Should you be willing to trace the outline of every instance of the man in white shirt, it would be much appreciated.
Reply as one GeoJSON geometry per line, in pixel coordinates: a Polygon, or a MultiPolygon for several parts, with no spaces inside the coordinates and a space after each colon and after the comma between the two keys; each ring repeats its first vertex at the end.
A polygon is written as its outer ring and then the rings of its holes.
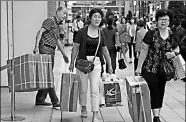
{"type": "Polygon", "coordinates": [[[84,24],[82,20],[81,21],[81,16],[79,15],[77,15],[75,20],[74,21],[72,26],[73,32],[73,43],[75,40],[75,38],[79,30],[84,27],[84,24]]]}

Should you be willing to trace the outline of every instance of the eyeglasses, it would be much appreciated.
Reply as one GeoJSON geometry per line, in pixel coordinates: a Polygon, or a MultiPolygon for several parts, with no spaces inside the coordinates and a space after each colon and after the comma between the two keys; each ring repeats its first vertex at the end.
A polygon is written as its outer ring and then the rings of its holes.
{"type": "Polygon", "coordinates": [[[167,22],[170,20],[168,19],[160,19],[157,21],[164,22],[162,21],[167,22]]]}

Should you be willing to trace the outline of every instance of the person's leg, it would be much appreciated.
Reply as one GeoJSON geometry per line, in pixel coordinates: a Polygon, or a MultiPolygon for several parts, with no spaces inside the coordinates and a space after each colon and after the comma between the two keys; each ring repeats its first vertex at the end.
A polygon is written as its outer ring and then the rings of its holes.
{"type": "Polygon", "coordinates": [[[88,74],[85,74],[77,69],[78,70],[76,70],[78,75],[80,76],[79,89],[79,103],[81,107],[81,116],[83,117],[87,117],[87,111],[86,107],[87,103],[87,97],[88,83],[88,74]]]}
{"type": "MultiPolygon", "coordinates": [[[[110,49],[108,49],[109,55],[111,59],[112,50],[110,49]]],[[[106,73],[108,73],[108,64],[106,62],[106,73]]],[[[112,58],[111,60],[111,65],[112,63],[112,58]]]]}
{"type": "Polygon", "coordinates": [[[124,45],[121,46],[121,51],[123,55],[124,60],[125,59],[126,49],[125,50],[126,46],[124,45]]]}
{"type": "Polygon", "coordinates": [[[37,95],[36,93],[36,98],[35,105],[43,105],[50,106],[51,104],[45,101],[45,100],[47,96],[48,90],[46,89],[42,90],[38,90],[37,95]]]}
{"type": "Polygon", "coordinates": [[[130,43],[128,43],[129,51],[129,58],[132,58],[132,44],[130,43]]]}
{"type": "Polygon", "coordinates": [[[99,92],[100,76],[101,68],[101,64],[98,58],[96,59],[95,60],[95,65],[94,69],[90,74],[89,72],[90,87],[91,103],[91,109],[93,113],[93,120],[98,120],[99,103],[99,92]]]}
{"type": "Polygon", "coordinates": [[[136,57],[137,53],[135,52],[134,56],[135,54],[134,59],[134,73],[137,68],[138,62],[138,58],[136,57]]]}
{"type": "Polygon", "coordinates": [[[76,31],[74,31],[73,36],[73,43],[75,40],[75,38],[78,32],[76,31]]]}
{"type": "MultiPolygon", "coordinates": [[[[36,103],[34,104],[39,105],[51,105],[51,104],[46,102],[45,100],[47,96],[48,92],[48,89],[44,89],[42,90],[38,90],[37,94],[36,95],[36,103]]],[[[43,44],[40,44],[39,47],[39,54],[50,54],[51,51],[50,48],[43,46],[43,44]]],[[[54,65],[54,60],[55,59],[51,58],[52,62],[52,69],[54,65]]]]}
{"type": "MultiPolygon", "coordinates": [[[[130,59],[129,63],[132,63],[132,42],[130,43],[128,43],[129,51],[129,61],[130,59]]],[[[131,39],[132,41],[132,36],[131,39]]]]}
{"type": "Polygon", "coordinates": [[[143,77],[146,81],[148,85],[150,92],[151,103],[151,107],[153,114],[154,117],[159,119],[158,116],[159,118],[159,113],[160,109],[162,106],[162,104],[160,102],[160,95],[159,84],[159,80],[158,76],[152,73],[146,72],[145,71],[142,75],[143,77]]]}
{"type": "Polygon", "coordinates": [[[133,43],[132,46],[133,49],[132,50],[134,58],[136,56],[135,47],[135,43],[133,43]]]}
{"type": "MultiPolygon", "coordinates": [[[[53,107],[60,107],[60,105],[59,100],[56,94],[55,87],[54,88],[50,88],[47,90],[49,94],[49,96],[51,100],[53,107]]],[[[54,68],[54,64],[55,60],[54,61],[55,55],[51,55],[52,65],[52,70],[54,68]]]]}
{"type": "Polygon", "coordinates": [[[56,94],[55,87],[54,88],[50,88],[48,89],[49,95],[50,98],[52,103],[53,107],[60,107],[60,103],[58,98],[56,94]]]}
{"type": "Polygon", "coordinates": [[[116,59],[117,53],[115,48],[113,49],[112,49],[110,53],[111,61],[113,72],[113,74],[115,74],[116,66],[116,59]]]}
{"type": "Polygon", "coordinates": [[[158,83],[160,94],[160,105],[159,114],[161,110],[161,109],[163,105],[163,101],[165,92],[166,81],[167,83],[166,79],[165,79],[161,77],[159,77],[159,83],[158,81],[159,85],[158,83]]]}

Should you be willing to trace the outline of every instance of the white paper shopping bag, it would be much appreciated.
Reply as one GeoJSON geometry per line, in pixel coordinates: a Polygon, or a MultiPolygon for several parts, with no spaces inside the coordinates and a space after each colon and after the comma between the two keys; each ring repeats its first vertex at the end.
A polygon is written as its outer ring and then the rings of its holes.
{"type": "Polygon", "coordinates": [[[178,79],[182,79],[186,77],[185,66],[186,68],[185,62],[182,56],[180,54],[174,58],[173,61],[175,67],[176,73],[176,75],[178,79]]]}

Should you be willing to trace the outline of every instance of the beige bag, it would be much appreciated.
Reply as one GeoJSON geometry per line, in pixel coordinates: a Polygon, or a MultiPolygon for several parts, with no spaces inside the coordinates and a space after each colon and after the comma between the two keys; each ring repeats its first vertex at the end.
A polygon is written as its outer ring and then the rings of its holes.
{"type": "Polygon", "coordinates": [[[181,55],[180,53],[179,55],[177,55],[174,59],[173,57],[173,62],[176,72],[176,74],[175,72],[176,76],[178,79],[182,79],[186,77],[185,66],[186,68],[185,62],[182,56],[181,55]]]}

